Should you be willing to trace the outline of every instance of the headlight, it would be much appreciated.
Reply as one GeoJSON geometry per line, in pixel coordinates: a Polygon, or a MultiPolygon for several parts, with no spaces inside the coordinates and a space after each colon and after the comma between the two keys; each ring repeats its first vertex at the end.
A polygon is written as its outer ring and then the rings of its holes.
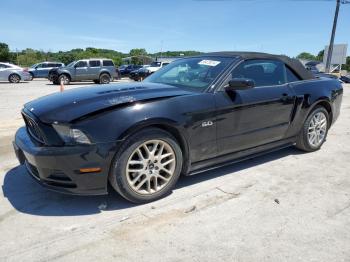
{"type": "Polygon", "coordinates": [[[53,124],[53,126],[56,131],[65,143],[70,144],[74,144],[78,143],[83,144],[91,144],[91,142],[89,139],[81,130],[73,128],[71,129],[70,127],[62,125],[53,124]]]}
{"type": "Polygon", "coordinates": [[[70,133],[73,140],[78,143],[87,144],[91,144],[90,140],[88,138],[81,130],[77,129],[70,129],[70,133]]]}

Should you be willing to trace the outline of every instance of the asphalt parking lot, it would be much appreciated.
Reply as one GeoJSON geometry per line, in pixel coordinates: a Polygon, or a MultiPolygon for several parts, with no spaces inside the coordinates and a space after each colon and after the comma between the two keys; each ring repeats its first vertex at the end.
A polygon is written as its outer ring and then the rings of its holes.
{"type": "MultiPolygon", "coordinates": [[[[0,174],[2,185],[2,195],[0,199],[0,261],[71,261],[79,259],[86,261],[291,261],[350,261],[350,85],[345,85],[341,114],[338,120],[329,132],[327,141],[320,151],[306,154],[291,148],[268,154],[258,158],[189,177],[182,177],[172,194],[161,200],[145,205],[132,205],[113,192],[106,196],[79,197],[59,194],[45,190],[29,177],[23,167],[19,166],[12,151],[11,143],[15,130],[23,124],[20,113],[23,103],[40,96],[59,91],[59,87],[50,84],[45,80],[35,80],[31,82],[16,84],[0,83],[0,174]]],[[[66,88],[78,88],[87,83],[77,83],[66,88]]]]}

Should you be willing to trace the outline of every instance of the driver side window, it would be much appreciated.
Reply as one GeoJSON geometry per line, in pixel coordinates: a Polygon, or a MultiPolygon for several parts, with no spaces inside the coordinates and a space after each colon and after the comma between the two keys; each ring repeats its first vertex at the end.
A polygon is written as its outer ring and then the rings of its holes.
{"type": "Polygon", "coordinates": [[[76,63],[75,66],[77,68],[83,67],[87,67],[87,62],[85,61],[80,61],[76,63]]]}
{"type": "Polygon", "coordinates": [[[285,66],[282,62],[275,60],[262,60],[248,60],[243,62],[236,67],[231,73],[231,79],[240,78],[245,78],[253,80],[255,83],[255,87],[281,85],[286,83],[285,72],[285,66]]]}

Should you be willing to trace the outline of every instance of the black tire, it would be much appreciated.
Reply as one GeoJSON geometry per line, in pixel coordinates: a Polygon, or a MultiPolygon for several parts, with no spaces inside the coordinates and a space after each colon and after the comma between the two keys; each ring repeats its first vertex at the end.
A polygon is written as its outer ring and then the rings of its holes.
{"type": "Polygon", "coordinates": [[[59,76],[58,79],[58,83],[59,85],[62,81],[64,85],[69,85],[70,83],[70,77],[64,74],[63,74],[59,76]]]}
{"type": "Polygon", "coordinates": [[[99,78],[99,83],[102,84],[109,84],[111,80],[111,78],[109,74],[107,73],[102,73],[99,78]]]}
{"type": "Polygon", "coordinates": [[[319,150],[322,146],[326,139],[328,132],[328,131],[330,124],[330,120],[328,111],[322,106],[317,106],[316,108],[312,110],[305,121],[303,126],[299,134],[297,139],[296,146],[297,148],[306,152],[311,152],[319,150]],[[308,136],[309,128],[310,128],[310,124],[314,116],[319,113],[323,114],[326,118],[326,128],[325,132],[324,137],[320,143],[320,144],[316,145],[312,145],[308,136]]]}
{"type": "Polygon", "coordinates": [[[58,82],[58,78],[57,74],[53,73],[49,73],[48,78],[49,81],[54,82],[52,83],[58,82]]]}
{"type": "Polygon", "coordinates": [[[8,80],[10,83],[19,83],[21,79],[21,78],[18,74],[14,73],[13,73],[9,75],[8,80]]]}
{"type": "Polygon", "coordinates": [[[32,81],[34,78],[34,74],[31,72],[29,72],[30,77],[29,81],[32,81]]]}
{"type": "Polygon", "coordinates": [[[115,156],[111,166],[109,177],[110,184],[118,193],[126,199],[134,203],[145,203],[157,200],[163,197],[169,193],[175,185],[180,175],[182,167],[183,158],[181,149],[176,140],[172,135],[167,132],[157,128],[150,128],[139,132],[127,138],[125,142],[120,149],[120,151],[115,156]],[[127,178],[126,170],[129,159],[138,147],[144,143],[151,140],[159,140],[168,144],[172,149],[176,159],[174,171],[169,179],[169,182],[160,190],[150,194],[140,194],[133,189],[129,184],[127,178]]]}

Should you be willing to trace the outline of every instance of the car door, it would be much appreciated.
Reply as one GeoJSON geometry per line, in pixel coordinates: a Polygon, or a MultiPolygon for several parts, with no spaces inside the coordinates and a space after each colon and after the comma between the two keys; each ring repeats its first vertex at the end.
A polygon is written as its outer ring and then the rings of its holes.
{"type": "Polygon", "coordinates": [[[248,60],[243,62],[234,68],[224,83],[221,90],[215,93],[216,104],[217,108],[217,137],[218,155],[227,154],[280,140],[284,138],[289,126],[294,105],[295,98],[294,91],[291,89],[286,80],[286,68],[283,62],[275,60],[248,60]],[[233,92],[228,92],[224,90],[224,86],[227,85],[229,80],[235,78],[243,78],[252,79],[255,83],[254,88],[243,90],[237,90],[233,92]]]}
{"type": "Polygon", "coordinates": [[[35,68],[34,75],[34,76],[39,78],[44,77],[44,73],[46,69],[47,64],[43,63],[38,64],[35,68]]]}
{"type": "Polygon", "coordinates": [[[89,78],[93,80],[95,80],[99,79],[99,75],[101,68],[101,61],[99,60],[90,60],[89,63],[89,78]]]}
{"type": "Polygon", "coordinates": [[[87,61],[79,61],[75,64],[74,69],[75,67],[75,80],[86,80],[90,78],[89,76],[88,63],[87,61]]]}
{"type": "Polygon", "coordinates": [[[0,63],[0,81],[7,81],[8,75],[6,72],[6,70],[7,66],[3,64],[0,63]]]}

